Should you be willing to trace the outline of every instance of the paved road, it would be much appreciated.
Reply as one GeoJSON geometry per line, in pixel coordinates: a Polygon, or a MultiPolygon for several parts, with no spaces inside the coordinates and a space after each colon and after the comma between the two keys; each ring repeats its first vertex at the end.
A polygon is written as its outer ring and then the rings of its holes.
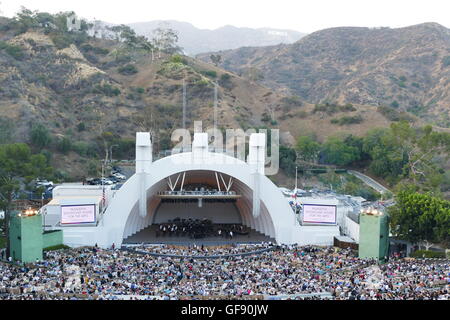
{"type": "Polygon", "coordinates": [[[122,174],[124,174],[126,176],[127,180],[132,176],[134,175],[135,171],[135,166],[120,166],[120,167],[122,170],[122,174]]]}
{"type": "Polygon", "coordinates": [[[377,191],[382,194],[385,193],[390,193],[390,190],[386,188],[382,185],[373,179],[357,171],[352,170],[348,170],[348,173],[355,176],[368,185],[377,191]]]}

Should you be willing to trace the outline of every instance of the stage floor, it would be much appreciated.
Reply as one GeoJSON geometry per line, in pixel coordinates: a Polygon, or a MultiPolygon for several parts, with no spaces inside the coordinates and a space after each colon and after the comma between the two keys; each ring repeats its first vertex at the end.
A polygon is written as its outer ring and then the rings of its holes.
{"type": "Polygon", "coordinates": [[[181,245],[179,244],[216,245],[239,243],[253,243],[270,242],[275,243],[274,239],[264,235],[254,230],[251,230],[248,235],[234,235],[233,239],[229,239],[220,237],[208,237],[200,239],[192,239],[188,237],[167,236],[163,237],[163,236],[156,237],[157,226],[150,226],[131,236],[123,240],[123,244],[138,244],[142,243],[161,244],[174,244],[181,245]]]}

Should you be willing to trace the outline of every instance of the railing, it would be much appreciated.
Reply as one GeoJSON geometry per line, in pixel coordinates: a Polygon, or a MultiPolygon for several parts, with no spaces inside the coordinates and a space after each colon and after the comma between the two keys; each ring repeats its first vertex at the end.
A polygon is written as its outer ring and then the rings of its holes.
{"type": "Polygon", "coordinates": [[[144,255],[148,255],[156,257],[162,257],[179,258],[184,259],[188,258],[197,259],[225,259],[233,257],[245,256],[249,256],[257,254],[261,254],[270,251],[276,250],[278,246],[273,246],[266,248],[250,251],[239,253],[228,254],[218,255],[205,255],[207,256],[186,255],[166,254],[160,253],[150,252],[133,249],[128,247],[122,246],[121,250],[144,255]]]}

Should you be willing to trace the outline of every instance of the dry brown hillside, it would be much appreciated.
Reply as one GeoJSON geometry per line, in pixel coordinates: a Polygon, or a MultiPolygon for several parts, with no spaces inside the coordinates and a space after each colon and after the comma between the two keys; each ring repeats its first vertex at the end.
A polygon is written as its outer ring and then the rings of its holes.
{"type": "MultiPolygon", "coordinates": [[[[156,150],[170,148],[170,135],[173,130],[182,126],[182,85],[184,80],[187,85],[187,123],[191,129],[194,120],[204,120],[204,127],[212,126],[214,82],[218,83],[219,128],[245,128],[266,126],[280,129],[284,143],[294,143],[299,134],[314,134],[321,140],[340,133],[362,135],[370,129],[389,125],[390,121],[375,108],[356,104],[347,109],[342,105],[329,105],[323,110],[287,92],[271,89],[249,79],[196,59],[175,55],[158,55],[152,62],[151,55],[140,52],[123,52],[123,44],[115,41],[90,38],[80,44],[56,45],[53,38],[35,29],[18,35],[0,31],[0,40],[4,48],[14,47],[19,50],[20,54],[0,49],[0,120],[0,126],[6,126],[12,131],[6,142],[30,142],[30,129],[37,124],[45,126],[56,142],[70,141],[72,148],[62,155],[59,147],[51,148],[55,165],[68,171],[68,175],[76,175],[83,171],[89,154],[102,155],[101,142],[102,134],[106,132],[116,140],[133,142],[136,130],[151,130],[155,132],[156,150]]],[[[115,153],[118,157],[127,155],[115,153]]]]}
{"type": "MultiPolygon", "coordinates": [[[[327,29],[313,33],[290,45],[240,49],[218,52],[222,57],[221,67],[234,72],[272,88],[298,95],[301,99],[313,103],[319,103],[327,101],[335,101],[343,104],[348,103],[378,106],[390,106],[413,113],[440,126],[446,127],[450,126],[450,30],[436,23],[426,23],[398,29],[384,28],[369,29],[371,28],[345,27],[327,29]]],[[[210,53],[197,56],[202,60],[209,61],[210,53]]]]}

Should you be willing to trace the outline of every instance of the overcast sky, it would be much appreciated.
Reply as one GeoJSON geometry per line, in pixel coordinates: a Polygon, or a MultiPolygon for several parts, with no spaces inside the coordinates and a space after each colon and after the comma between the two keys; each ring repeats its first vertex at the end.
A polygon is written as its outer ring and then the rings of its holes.
{"type": "Polygon", "coordinates": [[[19,10],[21,5],[30,9],[55,13],[61,11],[74,11],[80,16],[91,20],[95,18],[104,21],[114,23],[126,23],[156,20],[176,20],[189,22],[199,28],[212,29],[227,25],[256,28],[265,27],[284,29],[290,29],[308,33],[329,27],[346,26],[354,26],[377,27],[381,26],[400,27],[426,22],[436,22],[450,28],[450,0],[444,0],[285,0],[163,0],[159,1],[151,0],[78,0],[74,1],[58,0],[0,0],[0,10],[4,16],[12,16],[19,10]]]}

